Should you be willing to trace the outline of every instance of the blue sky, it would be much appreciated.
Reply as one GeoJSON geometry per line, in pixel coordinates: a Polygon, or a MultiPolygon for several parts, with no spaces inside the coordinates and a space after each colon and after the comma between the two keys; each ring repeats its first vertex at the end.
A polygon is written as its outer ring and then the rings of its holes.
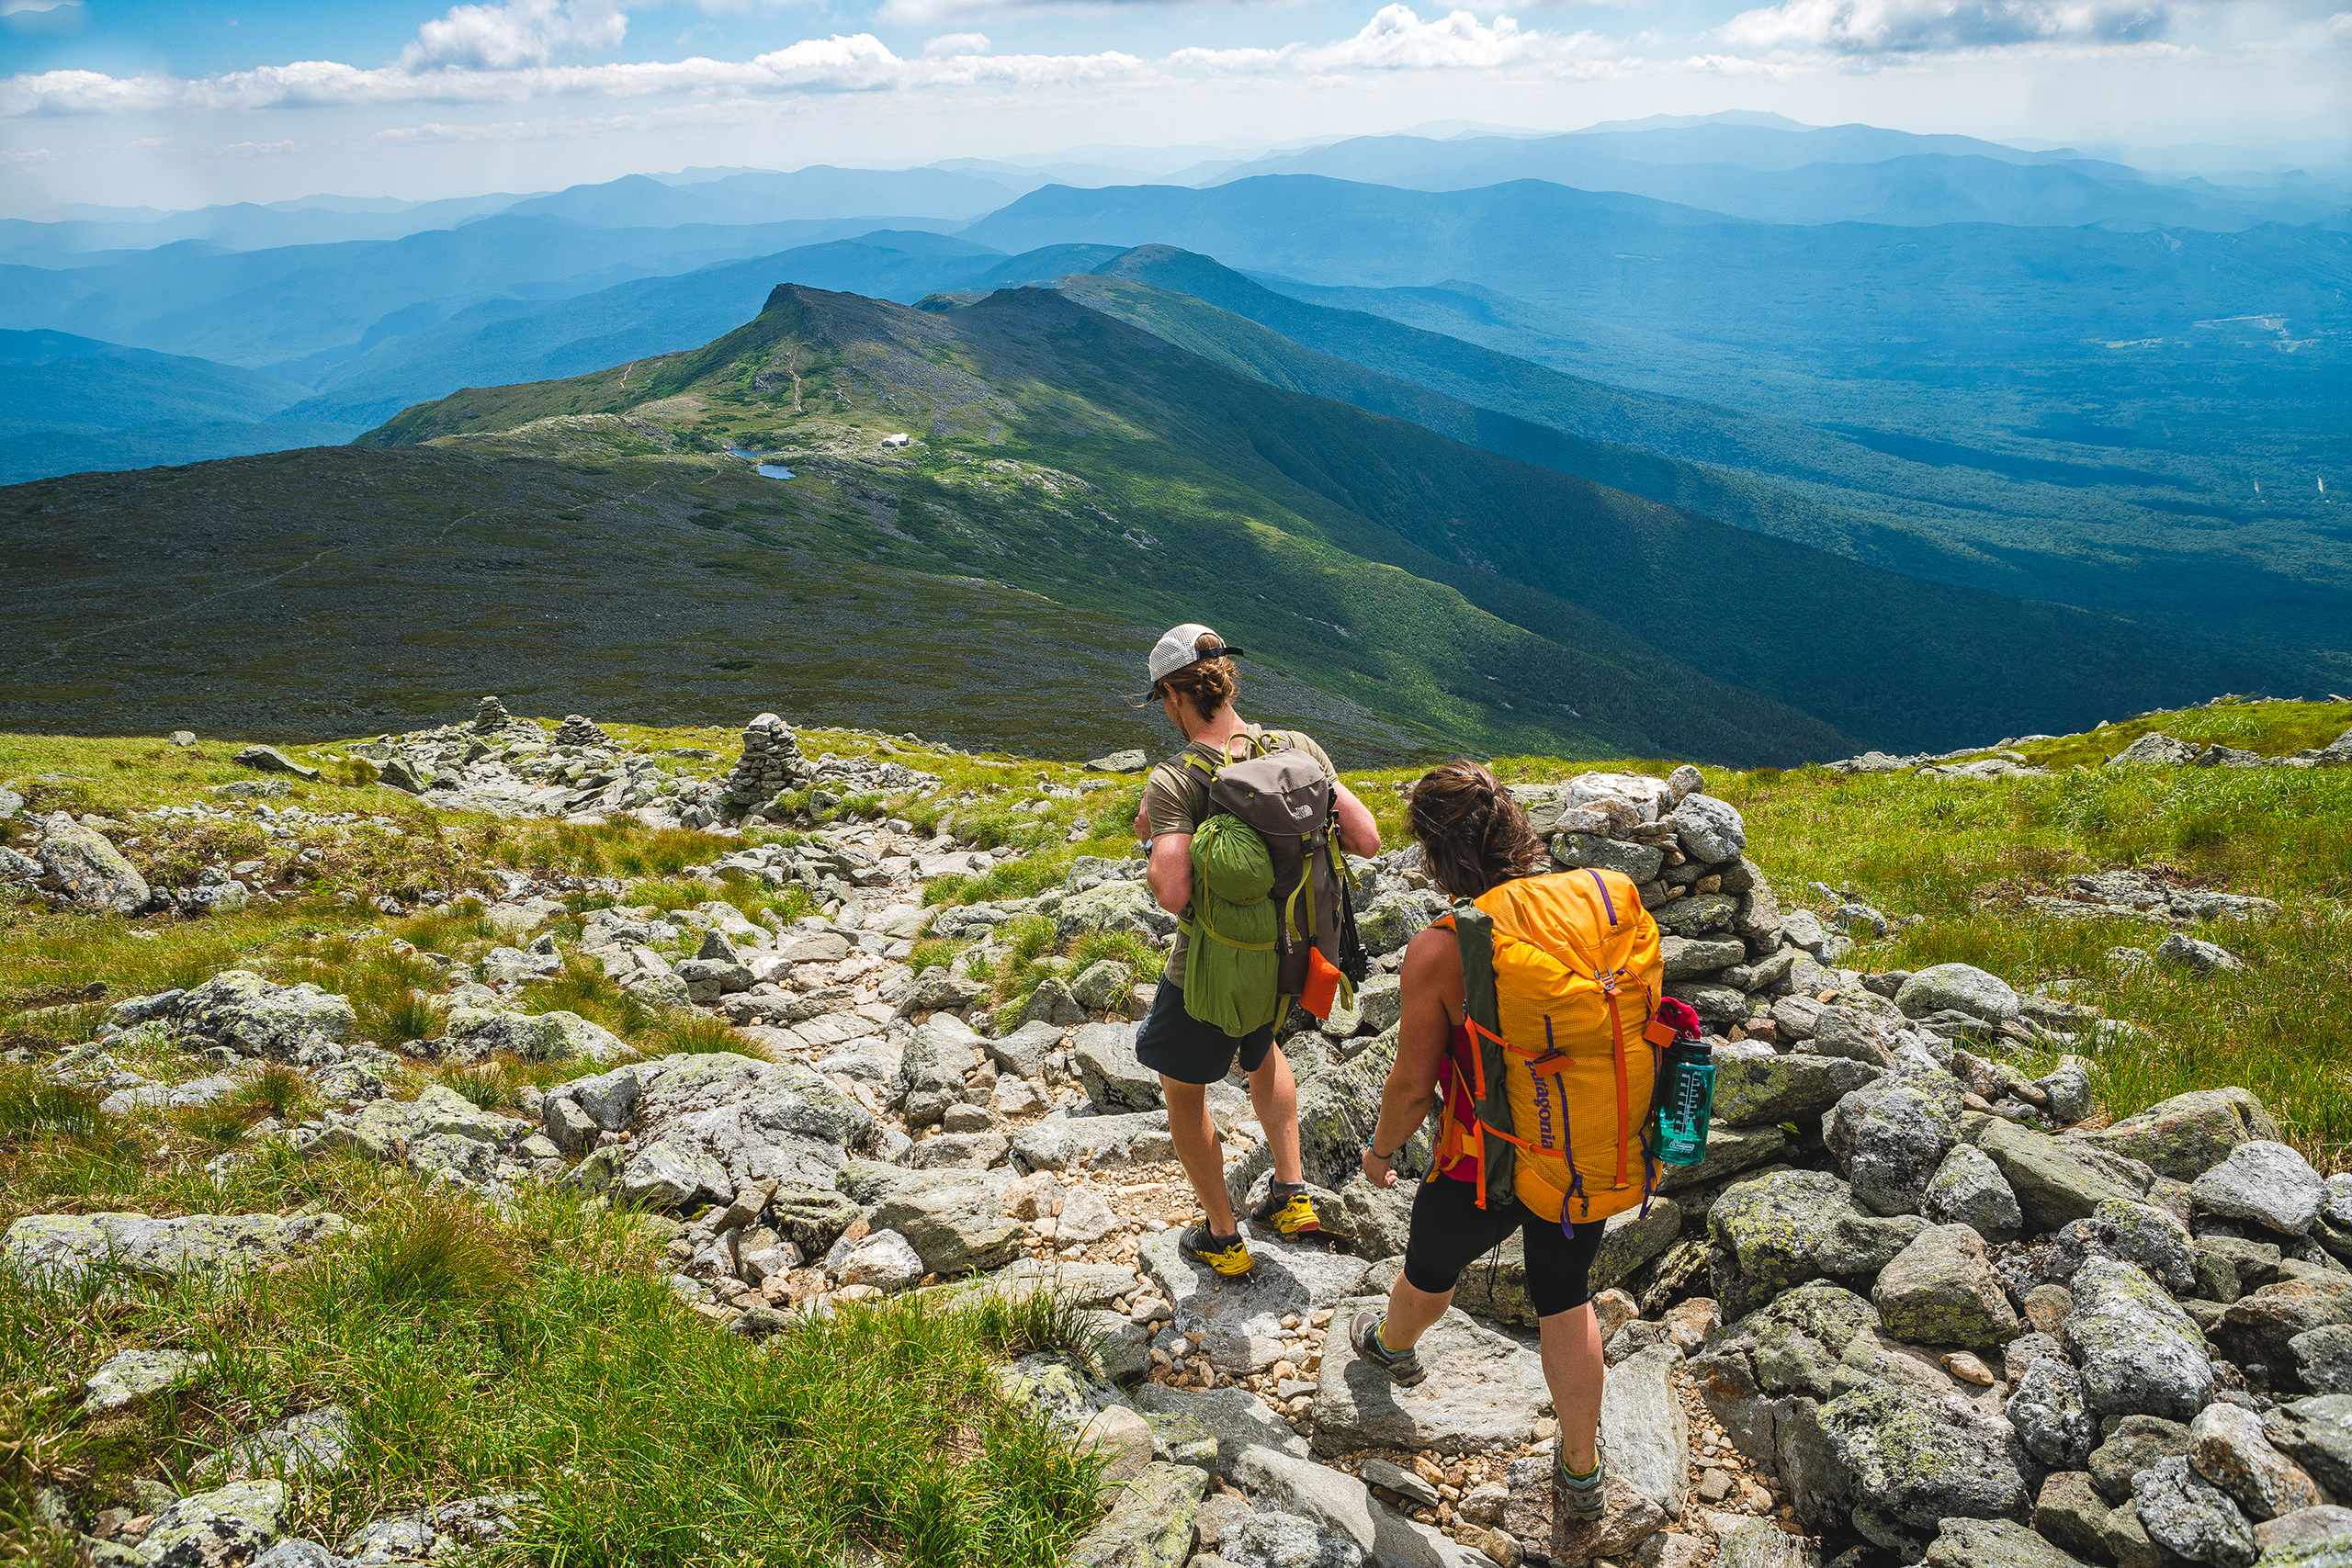
{"type": "Polygon", "coordinates": [[[2340,0],[1708,0],[1450,8],[1366,0],[1180,4],[1146,0],[494,0],[454,6],[286,0],[0,0],[0,210],[22,213],[69,201],[179,207],[328,191],[419,197],[547,187],[688,164],[876,164],[1040,152],[1087,143],[1267,145],[1298,138],[1389,130],[1451,118],[1557,130],[1648,114],[1758,108],[1817,125],[1854,121],[2020,141],[2157,146],[2213,141],[2258,149],[2346,137],[2352,118],[2352,15],[2340,0]]]}

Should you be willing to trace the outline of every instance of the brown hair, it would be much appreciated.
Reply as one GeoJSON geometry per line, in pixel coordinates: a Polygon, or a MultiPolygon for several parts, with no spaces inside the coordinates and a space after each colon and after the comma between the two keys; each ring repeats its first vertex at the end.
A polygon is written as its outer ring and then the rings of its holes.
{"type": "MultiPolygon", "coordinates": [[[[1166,676],[1159,684],[1177,693],[1180,700],[1193,709],[1199,718],[1206,722],[1224,705],[1237,699],[1238,687],[1238,669],[1230,658],[1203,659],[1166,676]]],[[[1204,632],[1194,641],[1195,653],[1224,646],[1222,639],[1214,633],[1204,632]]]]}
{"type": "Polygon", "coordinates": [[[1547,851],[1522,810],[1485,767],[1463,759],[1434,767],[1417,783],[1408,800],[1408,826],[1440,889],[1455,897],[1475,897],[1501,883],[1540,872],[1547,851]]]}

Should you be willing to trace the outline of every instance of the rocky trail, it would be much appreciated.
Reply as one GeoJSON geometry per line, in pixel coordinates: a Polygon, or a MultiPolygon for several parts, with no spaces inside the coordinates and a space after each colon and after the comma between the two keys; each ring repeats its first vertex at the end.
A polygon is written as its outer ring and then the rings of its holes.
{"type": "MultiPolygon", "coordinates": [[[[1609,1222],[1594,1280],[1610,1368],[1601,1426],[1612,1476],[1605,1517],[1580,1528],[1552,1514],[1552,1419],[1515,1243],[1473,1268],[1421,1352],[1433,1375],[1410,1391],[1358,1364],[1336,1328],[1396,1277],[1410,1189],[1374,1190],[1356,1166],[1395,1048],[1399,953],[1444,906],[1408,850],[1354,863],[1361,928],[1379,966],[1349,1011],[1285,1024],[1321,1236],[1252,1235],[1253,1274],[1227,1281],[1176,1250],[1194,1210],[1133,1034],[1151,988],[1115,958],[1045,977],[1014,1010],[994,1007],[986,977],[1012,954],[1005,934],[1047,921],[1058,944],[1106,932],[1163,948],[1174,926],[1141,884],[1142,860],[1079,857],[1059,884],[1027,897],[926,903],[926,888],[1017,857],[879,813],[814,824],[847,801],[944,787],[908,761],[808,757],[775,715],[752,721],[741,760],[633,757],[582,718],[548,734],[486,701],[475,723],[347,748],[384,784],[450,811],[698,829],[741,840],[707,866],[712,897],[680,907],[619,904],[627,881],[497,870],[485,912],[502,940],[469,957],[405,949],[442,976],[432,1038],[366,1040],[350,998],[229,969],[184,989],[117,999],[87,1043],[19,1062],[101,1096],[107,1115],[207,1104],[266,1070],[300,1072],[324,1110],[254,1131],[214,1162],[223,1176],[271,1140],[300,1156],[357,1155],[495,1207],[536,1188],[641,1213],[674,1296],[718,1333],[769,1345],[864,1301],[1051,1292],[1085,1314],[1097,1353],[1026,1355],[999,1370],[1002,1393],[1103,1457],[1109,1511],[1066,1559],[1091,1568],[1562,1563],[1680,1568],[2352,1563],[2352,1176],[2322,1179],[2247,1090],[2214,1085],[2105,1125],[2093,1111],[2093,1063],[2120,1021],[2068,997],[1953,963],[1909,973],[1849,964],[1903,921],[1831,887],[1777,890],[1702,774],[1586,773],[1514,787],[1562,864],[1625,872],[1665,931],[1668,987],[1705,1020],[1719,1076],[1706,1162],[1667,1170],[1653,1201],[1609,1222]],[[531,1010],[533,992],[583,962],[650,1008],[730,1025],[729,1048],[651,1056],[576,1012],[531,1010]],[[722,874],[807,892],[816,914],[753,919],[718,894],[722,874]],[[506,1061],[535,1068],[512,1108],[486,1109],[450,1086],[449,1072],[506,1061]],[[760,841],[767,823],[801,825],[793,843],[760,841]]],[[[186,1493],[69,1523],[92,1562],[157,1568],[318,1568],[438,1560],[506,1540],[532,1497],[501,1493],[388,1516],[331,1543],[284,1534],[288,1491],[340,1462],[340,1413],[328,1407],[239,1440],[186,1493]]],[[[0,1268],[56,1281],[118,1269],[150,1281],[267,1266],[331,1245],[364,1214],[58,1213],[17,1218],[0,1245],[0,1268]]],[[[6,864],[61,908],[202,913],[293,895],[287,878],[219,865],[172,889],[149,885],[115,845],[141,827],[44,818],[6,864]]],[[[2036,903],[2132,917],[2167,931],[2140,961],[2199,974],[2234,962],[2212,923],[2269,919],[2277,904],[2115,872],[2036,903]]],[[[207,1375],[195,1359],[138,1351],[66,1370],[91,1409],[124,1406],[207,1375]]],[[[305,764],[257,749],[252,789],[167,808],[317,829],[268,786],[305,764]]],[[[1272,1174],[1245,1086],[1211,1092],[1237,1202],[1272,1174]]],[[[1112,774],[1034,795],[1114,787],[1112,774]]]]}

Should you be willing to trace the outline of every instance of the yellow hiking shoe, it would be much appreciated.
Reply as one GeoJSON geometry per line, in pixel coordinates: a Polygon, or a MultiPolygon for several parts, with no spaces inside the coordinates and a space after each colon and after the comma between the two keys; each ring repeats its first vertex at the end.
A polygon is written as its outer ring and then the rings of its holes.
{"type": "Polygon", "coordinates": [[[1291,1237],[1318,1233],[1321,1228],[1318,1217],[1302,1184],[1295,1185],[1277,1182],[1272,1185],[1267,1198],[1251,1212],[1249,1217],[1253,1224],[1271,1229],[1282,1235],[1291,1237]]]}
{"type": "Polygon", "coordinates": [[[1180,1242],[1180,1250],[1185,1255],[1206,1263],[1218,1273],[1229,1278],[1238,1278],[1250,1272],[1254,1263],[1245,1241],[1238,1232],[1227,1237],[1216,1237],[1205,1223],[1186,1230],[1180,1242]]]}

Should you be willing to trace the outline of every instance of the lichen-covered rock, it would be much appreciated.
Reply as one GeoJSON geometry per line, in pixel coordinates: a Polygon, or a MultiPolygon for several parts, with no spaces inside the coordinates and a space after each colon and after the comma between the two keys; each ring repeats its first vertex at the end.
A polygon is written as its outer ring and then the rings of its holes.
{"type": "Polygon", "coordinates": [[[344,1042],[356,1027],[356,1016],[347,998],[327,993],[310,982],[280,987],[248,970],[225,970],[189,990],[173,1010],[175,1020],[188,1031],[242,1054],[307,1065],[321,1047],[344,1042]]]}
{"type": "Polygon", "coordinates": [[[2145,1163],[2161,1175],[2189,1182],[2222,1162],[2236,1145],[2253,1140],[2279,1141],[2279,1129],[2259,1100],[2245,1089],[2233,1087],[2186,1092],[2083,1137],[2098,1146],[2145,1163]]]}
{"type": "Polygon", "coordinates": [[[1845,1170],[1855,1199],[1872,1213],[1887,1215],[1918,1213],[1929,1181],[1956,1141],[1958,1119],[1963,1107],[1959,1084],[1942,1073],[1925,1073],[1876,1082],[1841,1098],[1823,1122],[1824,1139],[1845,1170]]]}
{"type": "Polygon", "coordinates": [[[2352,1324],[2333,1324],[2308,1330],[2292,1337],[2288,1344],[2303,1386],[2314,1393],[2352,1393],[2352,1324]]]}
{"type": "Polygon", "coordinates": [[[2076,1273],[2073,1285],[2074,1307],[2064,1326],[2064,1341],[2083,1373],[2086,1400],[2099,1415],[2151,1414],[2184,1421],[2193,1416],[2210,1396],[2215,1375],[2196,1322],[2139,1269],[2112,1259],[2092,1258],[2076,1273]]]}
{"type": "Polygon", "coordinates": [[[873,1116],[854,1099],[801,1062],[768,1063],[728,1052],[656,1057],[621,1069],[637,1075],[642,1089],[636,1132],[639,1146],[657,1141],[700,1153],[726,1172],[722,1199],[771,1179],[782,1190],[832,1190],[849,1150],[870,1148],[878,1129],[873,1116]]]}
{"type": "Polygon", "coordinates": [[[636,1058],[635,1049],[602,1027],[571,1011],[560,1010],[533,1014],[457,1007],[449,1014],[438,1051],[443,1060],[460,1064],[477,1062],[495,1052],[505,1051],[526,1062],[581,1060],[600,1066],[636,1058]]]}
{"type": "Polygon", "coordinates": [[[1838,1219],[1866,1213],[1857,1205],[1846,1183],[1823,1171],[1778,1171],[1736,1183],[1721,1193],[1708,1213],[1708,1232],[1714,1249],[1712,1263],[1713,1294],[1735,1317],[1767,1303],[1781,1292],[1822,1275],[1818,1254],[1834,1236],[1838,1219]]]}
{"type": "Polygon", "coordinates": [[[1589,867],[1620,872],[1638,885],[1655,879],[1662,867],[1664,851],[1661,845],[1636,843],[1581,832],[1566,832],[1552,839],[1552,858],[1561,866],[1572,869],[1589,867]]]}
{"type": "Polygon", "coordinates": [[[2111,1503],[2129,1503],[2133,1480],[2140,1472],[2166,1457],[2185,1456],[2188,1447],[2188,1426],[2144,1414],[2123,1416],[2091,1455],[2089,1472],[2096,1489],[2111,1503]]]}
{"type": "Polygon", "coordinates": [[[1988,1263],[1984,1237],[1967,1225],[1929,1226],[1883,1268],[1871,1294],[1888,1333],[1911,1344],[1984,1348],[2002,1344],[2015,1334],[2018,1319],[1988,1263]]]}
{"type": "Polygon", "coordinates": [[[1777,1123],[1735,1128],[1718,1117],[1711,1120],[1705,1157],[1698,1166],[1660,1166],[1657,1190],[1667,1192],[1703,1188],[1772,1159],[1789,1146],[1789,1136],[1777,1123]]]}
{"type": "Polygon", "coordinates": [[[2280,1235],[2300,1235],[2311,1230],[2329,1195],[2325,1184],[2301,1154],[2287,1144],[2254,1138],[2233,1147],[2219,1164],[2198,1176],[2191,1184],[2191,1197],[2199,1211],[2229,1218],[2253,1221],[2280,1235]]]}
{"type": "Polygon", "coordinates": [[[2036,1500],[2033,1520],[2034,1531],[2053,1545],[2077,1556],[2103,1560],[2108,1554],[2103,1540],[2103,1531],[2111,1505],[2095,1490],[2087,1474],[2078,1470],[2058,1472],[2046,1477],[2036,1500]]]}
{"type": "Polygon", "coordinates": [[[23,1278],[51,1276],[70,1281],[111,1264],[138,1278],[160,1284],[187,1274],[214,1275],[247,1269],[297,1255],[349,1228],[340,1214],[322,1213],[285,1217],[274,1214],[193,1215],[157,1220],[138,1213],[105,1213],[84,1215],[30,1215],[13,1223],[0,1247],[0,1264],[23,1278]]]}
{"type": "Polygon", "coordinates": [[[143,877],[109,840],[94,829],[76,823],[70,815],[60,810],[46,818],[33,856],[42,872],[54,880],[69,899],[85,908],[122,914],[133,914],[147,905],[153,893],[143,877]]]}
{"type": "Polygon", "coordinates": [[[140,1561],[155,1568],[243,1568],[282,1533],[287,1489],[276,1480],[249,1480],[179,1498],[155,1518],[134,1549],[140,1561]]]}
{"type": "Polygon", "coordinates": [[[1164,942],[1177,931],[1177,917],[1161,908],[1143,882],[1105,882],[1093,888],[1064,897],[1054,914],[1058,940],[1067,942],[1098,932],[1132,934],[1154,942],[1164,942]]]}
{"type": "Polygon", "coordinates": [[[2016,1021],[2020,1008],[2016,992],[2003,979],[1966,964],[1949,963],[1929,966],[1912,975],[1898,990],[1894,1001],[1907,1018],[1922,1018],[1945,1010],[1958,1010],[1996,1026],[2016,1021]]]}
{"type": "Polygon", "coordinates": [[[2098,1442],[2098,1423],[2087,1408],[2081,1377],[2072,1366],[2052,1355],[2032,1359],[2020,1373],[2014,1359],[2010,1364],[2015,1391],[2005,1412],[2028,1452],[2043,1464],[2058,1470],[2077,1470],[2086,1465],[2098,1442]]]}
{"type": "Polygon", "coordinates": [[[1940,1520],[1940,1531],[1922,1559],[1925,1568],[2084,1568],[2079,1560],[2033,1530],[2007,1519],[1952,1519],[1940,1520]]]}
{"type": "Polygon", "coordinates": [[[2229,1305],[2212,1334],[2217,1343],[2240,1362],[2257,1362],[2283,1372],[2295,1364],[2291,1345],[2296,1337],[2330,1325],[2352,1324],[2352,1275],[2328,1273],[2280,1280],[2244,1295],[2229,1305]]]}
{"type": "Polygon", "coordinates": [[[2052,1124],[2069,1126],[2088,1115],[2093,1107],[2092,1081],[2089,1064],[2084,1057],[2064,1054],[2051,1071],[2033,1082],[2048,1097],[2044,1111],[2052,1124]]]}
{"type": "Polygon", "coordinates": [[[841,1179],[845,1194],[863,1206],[870,1227],[900,1232],[919,1255],[926,1270],[952,1276],[1002,1265],[1016,1253],[1023,1228],[1003,1212],[1003,1191],[1012,1173],[954,1169],[918,1171],[856,1161],[844,1168],[841,1179]]]}
{"type": "Polygon", "coordinates": [[[1725,893],[1692,894],[1675,900],[1652,912],[1660,931],[1681,937],[1694,939],[1731,928],[1740,910],[1740,899],[1725,893]]]}
{"type": "Polygon", "coordinates": [[[1675,807],[1669,816],[1685,853],[1703,864],[1715,864],[1738,860],[1747,844],[1744,823],[1736,808],[1713,795],[1690,795],[1675,807]]]}
{"type": "Polygon", "coordinates": [[[1852,1528],[1854,1511],[1866,1507],[1888,1520],[1927,1536],[1949,1517],[2023,1519],[2030,1507],[2023,1450],[2009,1425],[1952,1395],[1934,1394],[1902,1382],[1879,1381],[1821,1404],[1797,1400],[1789,1406],[1781,1436],[1781,1474],[1793,1494],[1800,1517],[1816,1528],[1852,1528]]]}
{"type": "Polygon", "coordinates": [[[1953,1145],[1930,1179],[1922,1198],[1921,1212],[1932,1224],[1969,1225],[1988,1242],[2014,1241],[2021,1233],[2023,1217],[2016,1194],[1994,1161],[1978,1147],[1963,1143],[1953,1145]]]}
{"type": "Polygon", "coordinates": [[[1734,1055],[1717,1052],[1713,1115],[1731,1125],[1775,1124],[1818,1114],[1838,1103],[1842,1097],[1871,1083],[1881,1076],[1880,1068],[1863,1062],[1806,1053],[1734,1055]]]}
{"type": "Polygon", "coordinates": [[[1133,1004],[1135,973],[1131,966],[1114,959],[1102,959],[1079,973],[1069,983],[1070,995],[1080,1007],[1087,1010],[1127,1014],[1133,1004]]]}
{"type": "Polygon", "coordinates": [[[2266,1438],[2259,1416],[2234,1404],[2216,1404],[2200,1412],[2189,1427],[2188,1460],[2192,1471],[2230,1495],[2252,1521],[2262,1522],[2327,1501],[2311,1476],[2279,1452],[2266,1438]]]}
{"type": "Polygon", "coordinates": [[[2301,1399],[2267,1412],[2263,1418],[2264,1434],[2273,1446],[2336,1495],[2352,1495],[2352,1394],[2325,1394],[2301,1399]]]}
{"type": "Polygon", "coordinates": [[[198,1473],[223,1483],[257,1478],[323,1480],[347,1470],[353,1437],[347,1410],[339,1404],[294,1415],[276,1426],[234,1441],[200,1466],[198,1473]]]}
{"type": "Polygon", "coordinates": [[[191,1386],[209,1373],[213,1363],[209,1355],[170,1348],[134,1348],[116,1354],[94,1371],[84,1386],[84,1410],[93,1414],[121,1408],[159,1393],[191,1386]]]}
{"type": "Polygon", "coordinates": [[[2250,1568],[2258,1555],[2250,1523],[2227,1495],[2194,1472],[2185,1456],[2160,1460],[2134,1478],[2133,1494],[2142,1523],[2153,1541],[2190,1561],[2221,1568],[2250,1568]]]}
{"type": "Polygon", "coordinates": [[[2030,1231],[2055,1230],[2072,1221],[2090,1216],[2104,1200],[2137,1201],[2141,1194],[2090,1162],[2088,1148],[2079,1154],[2068,1145],[2073,1140],[2057,1140],[1997,1118],[1984,1127],[1976,1145],[1992,1159],[2013,1189],[2030,1231]]]}
{"type": "Polygon", "coordinates": [[[1099,1023],[1079,1029],[1071,1045],[1071,1058],[1091,1101],[1099,1110],[1115,1112],[1144,1112],[1160,1109],[1165,1104],[1158,1074],[1143,1066],[1135,1056],[1136,1025],[1099,1023]]]}

